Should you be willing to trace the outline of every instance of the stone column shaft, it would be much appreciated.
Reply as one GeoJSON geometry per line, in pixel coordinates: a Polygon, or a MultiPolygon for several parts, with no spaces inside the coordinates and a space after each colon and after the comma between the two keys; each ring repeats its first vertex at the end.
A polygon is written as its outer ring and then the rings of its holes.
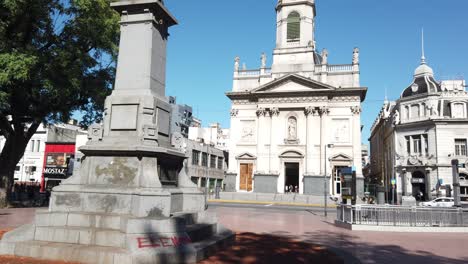
{"type": "MultiPolygon", "coordinates": [[[[327,117],[329,112],[329,108],[327,107],[320,107],[319,112],[321,117],[320,130],[320,174],[323,175],[325,174],[325,167],[329,165],[327,163],[325,154],[329,154],[325,152],[325,148],[327,143],[327,127],[326,127],[328,119],[327,117]]],[[[328,175],[328,170],[327,173],[328,175]]]]}

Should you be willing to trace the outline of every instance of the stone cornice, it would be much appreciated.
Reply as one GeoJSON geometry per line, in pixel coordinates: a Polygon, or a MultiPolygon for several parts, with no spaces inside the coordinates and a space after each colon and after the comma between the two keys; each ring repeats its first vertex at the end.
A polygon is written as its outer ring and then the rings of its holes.
{"type": "Polygon", "coordinates": [[[322,90],[300,91],[276,92],[269,92],[253,93],[249,91],[243,92],[227,92],[226,96],[232,100],[245,100],[249,102],[257,102],[263,99],[275,99],[275,101],[281,101],[281,98],[297,98],[296,102],[297,101],[302,101],[306,102],[311,101],[323,101],[332,100],[340,97],[345,98],[356,97],[362,102],[364,101],[367,93],[367,87],[361,87],[357,88],[345,88],[333,90],[322,90]],[[305,100],[302,98],[307,98],[305,100]]]}

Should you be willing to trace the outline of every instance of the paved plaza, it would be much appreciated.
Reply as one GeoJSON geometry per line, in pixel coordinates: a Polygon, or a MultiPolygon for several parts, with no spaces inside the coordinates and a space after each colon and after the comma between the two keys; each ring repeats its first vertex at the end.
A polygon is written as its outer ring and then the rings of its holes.
{"type": "MultiPolygon", "coordinates": [[[[320,208],[312,208],[308,210],[295,210],[269,207],[264,205],[258,206],[252,205],[252,208],[242,207],[209,206],[209,210],[217,212],[220,222],[225,226],[236,232],[247,232],[285,237],[298,240],[327,246],[341,257],[346,258],[346,263],[408,263],[414,264],[419,263],[429,264],[434,263],[468,263],[468,238],[467,234],[435,233],[400,233],[358,232],[337,228],[332,223],[335,217],[334,213],[329,214],[328,219],[324,219],[320,208]]],[[[0,209],[0,228],[10,228],[33,221],[35,209],[31,208],[23,209],[0,209]]]]}
{"type": "Polygon", "coordinates": [[[335,227],[332,223],[336,215],[330,213],[326,221],[322,216],[322,212],[317,210],[301,211],[275,209],[211,207],[210,210],[214,210],[218,213],[221,223],[232,230],[238,232],[249,232],[273,234],[295,238],[312,243],[326,245],[341,252],[345,256],[351,254],[356,257],[363,263],[422,263],[427,264],[434,263],[468,263],[468,252],[466,248],[468,244],[468,236],[464,234],[432,233],[399,233],[361,232],[351,231],[335,227]]]}

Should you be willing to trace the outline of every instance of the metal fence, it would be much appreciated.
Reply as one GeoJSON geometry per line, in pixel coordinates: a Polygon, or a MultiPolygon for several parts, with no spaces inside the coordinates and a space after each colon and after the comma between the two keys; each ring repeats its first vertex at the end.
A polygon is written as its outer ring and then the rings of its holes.
{"type": "Polygon", "coordinates": [[[346,223],[360,225],[393,226],[433,227],[435,226],[442,227],[468,227],[468,210],[461,208],[446,208],[424,207],[383,206],[361,205],[352,206],[348,205],[339,205],[337,208],[337,220],[346,223]]]}

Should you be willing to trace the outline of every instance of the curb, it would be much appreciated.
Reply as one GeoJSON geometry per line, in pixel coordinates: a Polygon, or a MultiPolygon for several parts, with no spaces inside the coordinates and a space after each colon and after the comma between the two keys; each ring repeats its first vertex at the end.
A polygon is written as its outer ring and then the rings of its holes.
{"type": "MultiPolygon", "coordinates": [[[[213,199],[209,199],[208,202],[212,203],[216,203],[237,204],[247,204],[268,205],[284,205],[289,206],[310,207],[323,207],[323,205],[319,204],[305,204],[299,203],[279,202],[273,202],[255,201],[235,200],[229,200],[213,199]]],[[[331,208],[336,208],[336,205],[329,205],[326,207],[331,208]]]]}

